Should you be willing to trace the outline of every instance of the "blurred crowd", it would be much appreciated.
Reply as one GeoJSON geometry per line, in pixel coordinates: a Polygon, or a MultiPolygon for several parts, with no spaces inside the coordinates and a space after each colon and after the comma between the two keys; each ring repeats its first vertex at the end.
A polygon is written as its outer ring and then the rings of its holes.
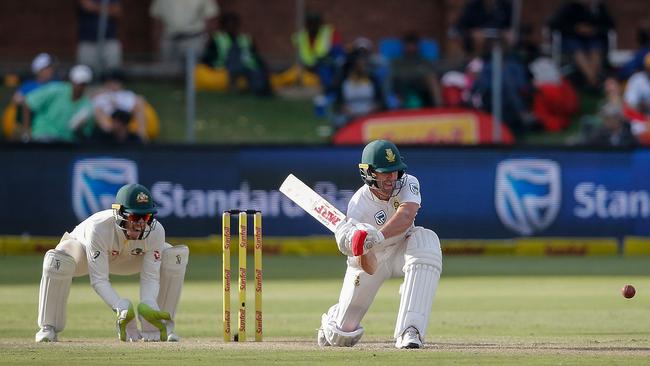
{"type": "MultiPolygon", "coordinates": [[[[363,36],[345,41],[333,22],[317,12],[307,11],[302,26],[291,39],[296,55],[296,63],[285,70],[270,70],[253,37],[246,30],[246,15],[221,11],[216,0],[153,0],[150,9],[160,62],[182,69],[188,54],[196,55],[198,63],[195,69],[197,89],[234,90],[268,98],[296,85],[315,88],[314,113],[330,120],[334,129],[342,128],[356,119],[386,110],[433,108],[460,108],[492,112],[492,98],[499,97],[502,104],[502,120],[517,138],[540,132],[552,134],[563,132],[578,123],[579,133],[572,136],[566,143],[625,147],[650,143],[650,36],[647,29],[638,29],[638,47],[627,61],[613,64],[608,56],[616,50],[616,22],[602,0],[565,1],[550,17],[542,30],[518,22],[513,2],[506,0],[467,0],[458,18],[449,31],[449,42],[461,43],[465,56],[462,62],[449,63],[439,47],[439,41],[411,32],[381,39],[375,43],[363,36]],[[579,115],[582,97],[601,100],[594,115],[579,115]],[[496,49],[502,57],[499,74],[493,74],[496,49]],[[494,81],[500,81],[500,95],[493,96],[494,81]],[[534,35],[541,31],[545,39],[540,43],[534,35]]],[[[53,56],[41,52],[32,62],[33,79],[22,82],[12,98],[16,125],[3,131],[12,139],[26,141],[94,141],[108,143],[147,143],[155,137],[150,108],[145,97],[125,89],[121,46],[117,30],[118,20],[126,10],[123,0],[109,0],[103,10],[101,0],[79,0],[77,63],[63,78],[56,70],[57,64],[53,56]]]]}

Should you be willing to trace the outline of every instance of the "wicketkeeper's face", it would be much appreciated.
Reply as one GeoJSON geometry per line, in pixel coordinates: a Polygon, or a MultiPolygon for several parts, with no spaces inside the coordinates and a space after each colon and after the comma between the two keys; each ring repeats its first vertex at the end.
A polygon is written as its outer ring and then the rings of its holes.
{"type": "Polygon", "coordinates": [[[128,238],[132,240],[136,240],[140,238],[140,236],[145,229],[148,222],[150,218],[150,214],[144,215],[137,215],[131,214],[126,218],[128,218],[125,224],[126,234],[128,238]]]}

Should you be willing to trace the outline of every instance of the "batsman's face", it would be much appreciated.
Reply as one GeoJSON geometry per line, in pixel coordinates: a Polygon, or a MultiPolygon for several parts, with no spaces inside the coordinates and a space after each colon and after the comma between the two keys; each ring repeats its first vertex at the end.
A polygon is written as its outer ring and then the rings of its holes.
{"type": "Polygon", "coordinates": [[[394,172],[386,173],[382,173],[376,172],[376,182],[378,187],[376,191],[379,198],[383,200],[387,200],[391,197],[392,193],[395,188],[398,177],[398,172],[396,171],[394,172]]]}

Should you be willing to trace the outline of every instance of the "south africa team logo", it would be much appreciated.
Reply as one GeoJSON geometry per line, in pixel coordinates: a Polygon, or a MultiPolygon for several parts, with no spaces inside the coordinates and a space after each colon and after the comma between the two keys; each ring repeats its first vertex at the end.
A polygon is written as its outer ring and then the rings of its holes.
{"type": "Polygon", "coordinates": [[[110,208],[115,199],[117,191],[125,184],[138,182],[138,177],[137,166],[132,160],[111,158],[90,158],[76,161],[73,168],[72,185],[72,203],[75,214],[80,221],[94,213],[104,209],[110,208]]]}
{"type": "Polygon", "coordinates": [[[495,197],[495,205],[498,216],[506,227],[521,235],[531,235],[544,230],[552,224],[558,214],[561,204],[560,169],[558,164],[552,160],[532,159],[513,159],[502,161],[497,167],[495,197]]]}
{"type": "Polygon", "coordinates": [[[377,225],[381,225],[385,224],[387,217],[387,216],[384,210],[380,210],[382,211],[378,211],[374,216],[377,225]]]}

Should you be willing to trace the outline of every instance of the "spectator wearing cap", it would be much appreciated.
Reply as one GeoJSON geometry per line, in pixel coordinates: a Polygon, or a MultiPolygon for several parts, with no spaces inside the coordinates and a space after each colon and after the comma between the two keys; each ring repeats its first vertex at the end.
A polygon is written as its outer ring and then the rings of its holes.
{"type": "Polygon", "coordinates": [[[124,89],[124,74],[119,70],[114,70],[104,75],[104,86],[92,97],[95,119],[99,128],[109,134],[115,125],[111,119],[114,112],[118,111],[122,111],[135,118],[137,125],[137,134],[142,141],[147,142],[149,141],[148,135],[146,129],[145,101],[143,97],[130,90],[124,89]]]}
{"type": "Polygon", "coordinates": [[[86,65],[76,65],[71,69],[69,74],[70,82],[52,82],[28,94],[23,107],[24,122],[23,127],[23,141],[52,142],[73,142],[78,141],[80,135],[87,136],[91,133],[93,128],[92,119],[92,104],[86,93],[86,86],[92,79],[92,70],[86,65]],[[30,114],[30,110],[34,112],[33,121],[30,114]]]}
{"type": "Polygon", "coordinates": [[[647,116],[650,116],[650,53],[644,57],[644,70],[634,73],[630,78],[627,83],[624,94],[624,100],[627,105],[633,109],[647,116]]]}
{"type": "Polygon", "coordinates": [[[33,60],[31,66],[31,70],[35,78],[27,80],[20,85],[13,96],[13,102],[18,105],[22,104],[26,95],[44,85],[54,80],[54,69],[52,57],[46,53],[39,53],[33,60]]]}

